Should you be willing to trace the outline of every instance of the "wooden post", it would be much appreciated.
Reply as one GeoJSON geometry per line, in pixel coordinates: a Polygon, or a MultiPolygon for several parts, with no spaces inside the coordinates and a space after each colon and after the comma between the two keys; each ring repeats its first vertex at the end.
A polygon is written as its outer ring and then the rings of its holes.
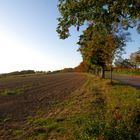
{"type": "Polygon", "coordinates": [[[113,70],[112,65],[111,63],[110,70],[110,83],[112,84],[113,83],[112,78],[112,72],[113,70]]]}

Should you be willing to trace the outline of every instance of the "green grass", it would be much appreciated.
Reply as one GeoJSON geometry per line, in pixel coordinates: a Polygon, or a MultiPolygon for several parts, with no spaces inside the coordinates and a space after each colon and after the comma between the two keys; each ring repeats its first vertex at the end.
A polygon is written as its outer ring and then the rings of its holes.
{"type": "Polygon", "coordinates": [[[0,95],[5,96],[12,96],[19,95],[23,93],[24,93],[24,91],[28,88],[30,87],[26,85],[25,86],[17,87],[13,89],[4,89],[4,90],[0,92],[0,95]]]}
{"type": "Polygon", "coordinates": [[[3,123],[10,121],[11,117],[7,115],[8,116],[0,116],[0,124],[3,123]]]}
{"type": "Polygon", "coordinates": [[[23,89],[15,89],[11,90],[9,89],[5,89],[4,91],[0,93],[2,96],[9,96],[18,95],[22,93],[23,93],[23,89]]]}
{"type": "Polygon", "coordinates": [[[89,74],[86,83],[79,89],[72,93],[69,99],[62,102],[57,102],[52,104],[48,110],[42,110],[43,113],[39,114],[34,117],[29,117],[27,120],[26,125],[23,126],[23,131],[19,133],[19,131],[15,131],[15,135],[18,139],[35,140],[57,139],[58,140],[131,140],[133,139],[138,140],[140,137],[140,90],[136,90],[135,88],[121,84],[121,83],[114,81],[112,86],[110,85],[109,80],[102,80],[89,74]]]}

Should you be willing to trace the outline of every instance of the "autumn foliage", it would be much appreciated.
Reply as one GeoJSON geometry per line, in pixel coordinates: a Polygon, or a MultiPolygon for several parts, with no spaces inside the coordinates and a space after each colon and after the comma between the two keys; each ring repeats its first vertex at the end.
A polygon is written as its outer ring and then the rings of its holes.
{"type": "Polygon", "coordinates": [[[85,62],[81,62],[78,66],[74,68],[74,72],[86,72],[87,70],[85,62]]]}

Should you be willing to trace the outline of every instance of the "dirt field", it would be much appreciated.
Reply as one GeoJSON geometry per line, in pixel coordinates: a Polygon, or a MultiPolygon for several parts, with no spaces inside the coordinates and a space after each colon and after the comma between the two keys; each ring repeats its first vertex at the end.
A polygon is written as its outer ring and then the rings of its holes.
{"type": "MultiPolygon", "coordinates": [[[[50,104],[54,102],[61,101],[65,99],[75,90],[81,86],[84,82],[86,77],[84,74],[72,73],[64,73],[66,74],[62,74],[42,75],[27,76],[0,78],[0,119],[3,120],[8,118],[11,121],[7,123],[13,122],[19,123],[23,122],[28,116],[34,116],[34,115],[38,110],[42,109],[47,110],[50,104]],[[20,94],[18,94],[20,90],[16,91],[18,95],[11,95],[5,96],[1,95],[3,93],[6,91],[14,90],[15,89],[22,89],[20,94]]],[[[0,136],[3,135],[2,130],[5,130],[6,124],[4,121],[0,121],[0,136]]]]}

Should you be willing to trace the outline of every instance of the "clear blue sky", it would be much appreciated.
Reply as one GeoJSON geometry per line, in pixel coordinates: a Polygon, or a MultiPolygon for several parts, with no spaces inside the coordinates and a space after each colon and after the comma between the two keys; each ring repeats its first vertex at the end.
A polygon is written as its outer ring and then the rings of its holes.
{"type": "MultiPolygon", "coordinates": [[[[0,0],[0,59],[0,73],[10,72],[12,71],[29,69],[40,70],[46,70],[44,71],[60,69],[67,67],[74,67],[78,65],[82,60],[81,56],[79,52],[77,52],[78,46],[76,43],[80,34],[75,30],[77,29],[72,29],[71,32],[72,36],[65,40],[60,40],[58,34],[56,33],[57,21],[58,16],[59,18],[59,13],[57,8],[57,4],[58,0],[0,0]]],[[[137,51],[140,43],[139,37],[135,31],[131,31],[133,36],[132,38],[133,42],[128,43],[128,46],[126,50],[127,54],[123,56],[126,57],[132,52],[137,51]]]]}

